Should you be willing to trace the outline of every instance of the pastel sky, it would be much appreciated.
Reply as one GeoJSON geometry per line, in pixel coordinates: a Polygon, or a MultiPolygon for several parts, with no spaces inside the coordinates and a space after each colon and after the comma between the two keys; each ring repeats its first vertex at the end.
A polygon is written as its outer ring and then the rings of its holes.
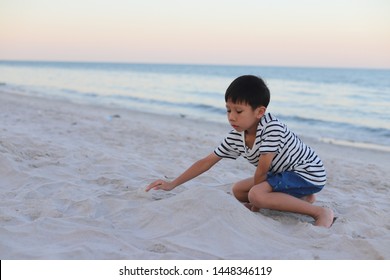
{"type": "Polygon", "coordinates": [[[390,68],[390,0],[171,0],[0,0],[0,60],[98,61],[120,62],[222,64],[300,66],[390,68]]]}

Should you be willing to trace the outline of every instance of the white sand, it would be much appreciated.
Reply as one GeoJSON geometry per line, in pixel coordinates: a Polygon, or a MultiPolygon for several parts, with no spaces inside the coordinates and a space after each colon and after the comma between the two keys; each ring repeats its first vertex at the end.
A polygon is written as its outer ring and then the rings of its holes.
{"type": "Polygon", "coordinates": [[[317,204],[333,208],[338,219],[331,229],[312,226],[310,217],[262,209],[261,213],[251,213],[229,194],[231,185],[237,180],[251,176],[255,169],[242,159],[221,161],[214,169],[170,192],[156,191],[145,194],[144,187],[152,181],[165,176],[171,178],[178,175],[193,162],[212,151],[230,128],[226,125],[158,115],[146,114],[120,109],[95,107],[0,93],[0,259],[390,259],[390,153],[339,146],[304,138],[322,157],[328,172],[328,185],[317,197],[317,204]]]}

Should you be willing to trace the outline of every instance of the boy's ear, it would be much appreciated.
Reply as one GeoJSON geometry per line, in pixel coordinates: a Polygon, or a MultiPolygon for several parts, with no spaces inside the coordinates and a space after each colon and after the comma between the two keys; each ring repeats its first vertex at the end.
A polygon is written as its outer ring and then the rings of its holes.
{"type": "Polygon", "coordinates": [[[259,119],[266,113],[266,108],[265,106],[261,106],[256,109],[257,111],[256,117],[259,119]]]}

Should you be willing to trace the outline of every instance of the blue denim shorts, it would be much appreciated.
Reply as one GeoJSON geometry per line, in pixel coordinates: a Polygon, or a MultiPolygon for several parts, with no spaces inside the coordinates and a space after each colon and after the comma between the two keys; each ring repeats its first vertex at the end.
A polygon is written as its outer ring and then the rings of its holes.
{"type": "Polygon", "coordinates": [[[273,174],[274,173],[268,173],[267,177],[267,181],[271,186],[274,192],[280,192],[288,194],[298,198],[308,195],[316,193],[322,190],[323,186],[315,185],[307,181],[301,177],[296,173],[292,171],[285,171],[285,172],[273,174]]]}

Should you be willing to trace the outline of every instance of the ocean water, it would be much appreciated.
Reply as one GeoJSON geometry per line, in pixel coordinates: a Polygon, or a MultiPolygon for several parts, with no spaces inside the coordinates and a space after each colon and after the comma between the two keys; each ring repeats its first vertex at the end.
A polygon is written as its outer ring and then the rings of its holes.
{"type": "Polygon", "coordinates": [[[227,122],[224,95],[226,89],[232,80],[241,75],[250,74],[261,76],[266,82],[271,92],[271,102],[268,109],[295,132],[299,135],[350,145],[365,146],[386,150],[390,150],[390,70],[276,67],[192,65],[146,64],[44,62],[0,61],[0,89],[27,95],[64,99],[82,103],[103,104],[162,114],[177,115],[194,119],[203,119],[216,122],[227,122]]]}

